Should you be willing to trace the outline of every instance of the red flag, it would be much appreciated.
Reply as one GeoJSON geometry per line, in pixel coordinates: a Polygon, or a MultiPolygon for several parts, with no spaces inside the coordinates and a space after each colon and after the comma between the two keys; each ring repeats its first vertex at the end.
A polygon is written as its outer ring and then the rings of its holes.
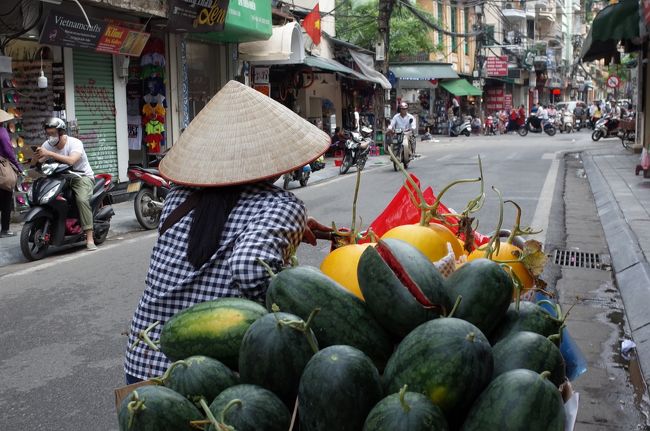
{"type": "Polygon", "coordinates": [[[319,9],[319,4],[317,3],[314,8],[305,18],[302,23],[302,25],[306,32],[310,37],[315,45],[319,45],[321,40],[321,19],[319,9]]]}

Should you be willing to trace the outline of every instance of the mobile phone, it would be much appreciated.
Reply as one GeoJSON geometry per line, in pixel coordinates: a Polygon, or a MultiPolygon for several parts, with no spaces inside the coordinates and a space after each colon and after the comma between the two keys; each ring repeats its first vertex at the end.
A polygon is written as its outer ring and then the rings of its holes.
{"type": "Polygon", "coordinates": [[[30,147],[33,152],[37,152],[36,151],[38,148],[38,146],[31,145],[33,146],[30,147]]]}

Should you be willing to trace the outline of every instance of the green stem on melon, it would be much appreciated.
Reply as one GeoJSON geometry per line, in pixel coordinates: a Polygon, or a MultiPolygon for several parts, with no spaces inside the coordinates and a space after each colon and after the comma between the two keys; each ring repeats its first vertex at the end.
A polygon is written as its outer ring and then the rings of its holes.
{"type": "Polygon", "coordinates": [[[361,174],[361,170],[357,169],[356,176],[356,181],[355,185],[354,196],[352,206],[352,221],[350,229],[352,234],[352,238],[356,238],[357,233],[356,230],[356,213],[357,203],[360,185],[361,174]]]}
{"type": "Polygon", "coordinates": [[[134,342],[130,347],[131,351],[141,342],[145,343],[150,348],[155,351],[160,351],[159,346],[154,342],[153,342],[149,336],[150,332],[162,322],[156,321],[150,325],[144,330],[139,332],[137,338],[134,342]]]}
{"type": "Polygon", "coordinates": [[[304,321],[298,321],[286,319],[279,321],[280,324],[284,325],[299,331],[303,333],[305,337],[313,352],[316,353],[319,351],[315,338],[311,332],[310,327],[316,314],[322,309],[316,308],[311,311],[306,322],[304,321]]]}
{"type": "MultiPolygon", "coordinates": [[[[243,404],[242,400],[238,399],[233,399],[228,402],[225,406],[220,413],[219,419],[221,423],[225,425],[225,416],[227,413],[233,406],[238,405],[243,405],[243,404]]],[[[234,428],[230,427],[227,428],[230,429],[234,430],[234,428]]]]}
{"type": "Polygon", "coordinates": [[[294,403],[294,406],[292,415],[289,430],[287,431],[292,431],[297,417],[298,407],[298,399],[296,396],[296,399],[294,403]]]}
{"type": "Polygon", "coordinates": [[[460,304],[462,300],[462,295],[458,295],[458,297],[457,297],[453,307],[449,314],[445,317],[452,318],[454,314],[460,304]]]}
{"type": "Polygon", "coordinates": [[[209,423],[213,425],[217,431],[235,431],[232,427],[228,426],[223,423],[223,411],[219,421],[215,418],[206,401],[204,397],[199,398],[199,403],[205,414],[209,423]]]}
{"type": "Polygon", "coordinates": [[[521,235],[533,235],[538,234],[542,232],[542,230],[535,231],[530,227],[525,228],[521,229],[521,217],[522,211],[520,206],[515,202],[511,200],[507,200],[503,203],[510,203],[514,205],[516,209],[516,213],[515,224],[508,238],[507,239],[507,243],[511,244],[516,236],[521,235]]]}
{"type": "Polygon", "coordinates": [[[467,334],[466,339],[467,340],[471,342],[474,342],[476,338],[476,334],[473,332],[471,332],[467,334]]]}
{"type": "Polygon", "coordinates": [[[150,381],[154,381],[155,383],[160,382],[161,385],[163,385],[168,381],[172,371],[177,367],[181,365],[185,367],[189,365],[187,361],[184,360],[180,360],[173,363],[169,366],[165,372],[161,377],[157,377],[150,379],[150,381]]]}
{"type": "Polygon", "coordinates": [[[131,397],[132,401],[127,404],[127,409],[129,413],[128,429],[132,428],[134,424],[135,418],[138,413],[145,408],[145,401],[140,399],[137,390],[133,390],[131,397]]]}
{"type": "Polygon", "coordinates": [[[547,337],[547,339],[554,343],[555,345],[559,347],[561,343],[561,329],[560,332],[557,334],[553,334],[547,337]]]}
{"type": "Polygon", "coordinates": [[[212,423],[210,421],[206,419],[201,419],[203,420],[196,420],[190,421],[190,426],[193,428],[201,430],[205,430],[205,425],[208,425],[212,423]]]}
{"type": "Polygon", "coordinates": [[[515,307],[516,311],[519,311],[520,297],[521,293],[523,290],[523,284],[517,274],[513,271],[511,266],[507,264],[507,262],[500,261],[499,264],[502,269],[507,272],[513,282],[515,291],[515,307]]]}
{"type": "Polygon", "coordinates": [[[544,372],[540,373],[540,377],[547,380],[549,379],[552,373],[550,372],[552,371],[542,371],[544,372]]]}
{"type": "Polygon", "coordinates": [[[401,406],[405,413],[406,413],[410,412],[411,408],[411,406],[406,402],[405,397],[407,391],[408,385],[405,384],[400,390],[399,393],[399,399],[401,406]]]}
{"type": "Polygon", "coordinates": [[[272,277],[276,276],[276,274],[273,270],[263,259],[259,258],[257,258],[258,263],[264,267],[267,271],[270,276],[272,277]]]}
{"type": "Polygon", "coordinates": [[[492,186],[493,191],[498,195],[499,199],[499,216],[496,228],[494,234],[483,250],[485,250],[485,256],[487,259],[491,259],[494,253],[498,254],[500,247],[500,237],[499,233],[501,229],[503,222],[503,215],[504,203],[501,192],[496,187],[492,186]]]}

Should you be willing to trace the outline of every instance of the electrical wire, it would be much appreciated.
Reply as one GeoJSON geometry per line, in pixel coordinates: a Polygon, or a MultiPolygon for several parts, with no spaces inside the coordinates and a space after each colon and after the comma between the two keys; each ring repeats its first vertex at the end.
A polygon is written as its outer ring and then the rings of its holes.
{"type": "Polygon", "coordinates": [[[439,25],[434,23],[427,18],[421,11],[414,7],[406,1],[402,0],[396,0],[414,15],[427,26],[437,31],[450,36],[457,37],[476,37],[485,33],[483,29],[468,33],[453,32],[445,29],[439,25]]]}

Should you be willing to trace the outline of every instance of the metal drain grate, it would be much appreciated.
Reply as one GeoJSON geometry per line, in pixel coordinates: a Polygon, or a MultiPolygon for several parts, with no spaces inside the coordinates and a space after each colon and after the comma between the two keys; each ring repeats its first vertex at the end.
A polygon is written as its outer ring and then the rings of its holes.
{"type": "Polygon", "coordinates": [[[564,250],[554,250],[554,263],[561,266],[578,268],[595,269],[602,269],[602,264],[600,255],[596,253],[578,251],[564,250]]]}

